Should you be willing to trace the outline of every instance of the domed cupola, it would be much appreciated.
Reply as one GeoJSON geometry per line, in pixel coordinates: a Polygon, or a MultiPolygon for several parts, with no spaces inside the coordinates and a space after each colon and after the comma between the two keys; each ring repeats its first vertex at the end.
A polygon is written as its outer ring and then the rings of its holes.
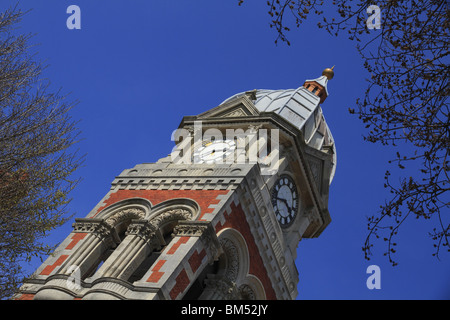
{"type": "Polygon", "coordinates": [[[221,103],[223,105],[241,97],[246,96],[250,98],[256,108],[260,112],[273,112],[281,116],[302,131],[305,142],[310,146],[318,150],[333,154],[333,160],[330,178],[330,183],[335,173],[337,159],[335,143],[322,111],[321,105],[329,95],[327,84],[334,76],[334,67],[323,70],[321,77],[314,79],[306,80],[302,86],[296,89],[269,90],[265,89],[258,89],[235,94],[221,103]]]}

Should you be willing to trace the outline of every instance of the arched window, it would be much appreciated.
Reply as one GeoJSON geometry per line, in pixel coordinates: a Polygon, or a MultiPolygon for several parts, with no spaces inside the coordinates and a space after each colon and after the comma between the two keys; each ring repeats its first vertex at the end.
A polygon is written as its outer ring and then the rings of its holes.
{"type": "Polygon", "coordinates": [[[92,273],[92,279],[96,279],[104,277],[110,277],[115,278],[132,283],[142,278],[145,273],[159,256],[164,247],[168,245],[172,238],[172,232],[174,228],[180,220],[189,220],[198,215],[198,206],[184,199],[178,199],[165,202],[156,206],[149,212],[145,212],[129,208],[121,209],[111,214],[107,214],[103,216],[106,224],[112,226],[117,242],[117,247],[111,247],[103,252],[103,256],[99,256],[96,269],[92,273]]]}
{"type": "Polygon", "coordinates": [[[173,230],[181,220],[191,220],[198,215],[198,207],[191,204],[188,205],[180,199],[171,200],[156,207],[149,218],[149,223],[154,226],[160,239],[160,245],[153,248],[153,250],[149,251],[134,271],[127,280],[131,283],[138,281],[142,278],[158,258],[162,252],[170,243],[174,237],[173,230]]]}
{"type": "Polygon", "coordinates": [[[228,228],[221,231],[218,236],[223,252],[217,261],[205,268],[186,294],[183,299],[217,300],[240,299],[265,299],[265,292],[263,286],[256,276],[249,274],[249,270],[250,260],[247,245],[243,236],[237,230],[228,228]]]}
{"type": "Polygon", "coordinates": [[[100,270],[106,261],[125,238],[127,229],[133,220],[138,219],[143,219],[149,214],[151,205],[147,200],[139,199],[129,199],[117,203],[101,211],[95,218],[77,219],[75,225],[82,228],[93,224],[97,224],[88,230],[90,234],[83,245],[74,256],[79,255],[84,259],[78,259],[74,262],[81,270],[81,276],[82,280],[92,277],[100,270]]]}

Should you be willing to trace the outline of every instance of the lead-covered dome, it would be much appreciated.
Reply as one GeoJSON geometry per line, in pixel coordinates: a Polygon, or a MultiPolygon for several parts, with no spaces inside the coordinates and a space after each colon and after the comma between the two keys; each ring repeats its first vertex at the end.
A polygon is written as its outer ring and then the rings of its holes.
{"type": "MultiPolygon", "coordinates": [[[[333,159],[330,181],[334,178],[337,159],[335,143],[331,131],[326,122],[320,104],[328,95],[327,87],[328,77],[324,75],[317,79],[306,80],[305,85],[296,89],[274,90],[259,89],[252,91],[253,102],[258,111],[263,112],[273,112],[278,114],[302,131],[306,143],[310,146],[318,150],[326,152],[331,148],[333,159]],[[319,84],[323,92],[317,91],[318,89],[313,87],[309,87],[311,83],[319,84]]],[[[249,92],[243,92],[234,95],[222,102],[222,104],[243,96],[249,92]]]]}

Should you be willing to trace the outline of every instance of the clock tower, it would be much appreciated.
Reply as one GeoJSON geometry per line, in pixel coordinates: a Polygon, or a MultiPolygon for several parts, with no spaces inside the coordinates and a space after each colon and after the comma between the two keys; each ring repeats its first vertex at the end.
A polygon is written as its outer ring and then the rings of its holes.
{"type": "Polygon", "coordinates": [[[36,271],[30,280],[22,286],[18,299],[136,299],[151,300],[200,299],[295,299],[297,295],[298,273],[295,264],[300,239],[318,237],[331,221],[328,209],[328,190],[336,168],[336,151],[334,141],[320,106],[328,96],[327,82],[335,75],[332,69],[325,69],[321,77],[306,81],[298,89],[278,90],[252,90],[234,95],[216,107],[196,116],[185,116],[172,136],[175,146],[169,156],[154,163],[143,163],[124,171],[113,180],[111,188],[100,202],[83,218],[77,218],[69,235],[36,271]]]}

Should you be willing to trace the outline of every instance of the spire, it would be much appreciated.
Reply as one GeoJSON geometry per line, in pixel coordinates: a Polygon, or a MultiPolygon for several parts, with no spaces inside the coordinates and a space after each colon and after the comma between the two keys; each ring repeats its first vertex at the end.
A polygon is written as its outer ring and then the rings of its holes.
{"type": "Polygon", "coordinates": [[[323,103],[328,96],[329,95],[328,91],[327,86],[328,81],[332,79],[334,76],[334,66],[331,68],[327,68],[323,70],[322,75],[321,77],[315,79],[307,80],[305,82],[303,86],[309,91],[320,98],[320,103],[323,103]]]}

